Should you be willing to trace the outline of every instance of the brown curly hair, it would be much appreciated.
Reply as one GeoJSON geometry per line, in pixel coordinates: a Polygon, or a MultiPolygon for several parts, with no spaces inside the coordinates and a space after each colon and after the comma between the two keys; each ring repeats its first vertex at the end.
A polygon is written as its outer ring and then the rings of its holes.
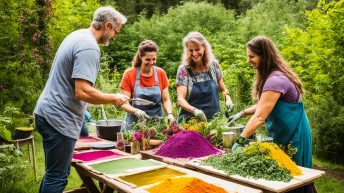
{"type": "Polygon", "coordinates": [[[142,62],[141,57],[143,57],[145,54],[145,52],[157,52],[158,50],[158,48],[155,42],[151,40],[145,40],[139,44],[138,49],[134,57],[133,56],[132,65],[133,67],[137,67],[141,66],[142,62]]]}

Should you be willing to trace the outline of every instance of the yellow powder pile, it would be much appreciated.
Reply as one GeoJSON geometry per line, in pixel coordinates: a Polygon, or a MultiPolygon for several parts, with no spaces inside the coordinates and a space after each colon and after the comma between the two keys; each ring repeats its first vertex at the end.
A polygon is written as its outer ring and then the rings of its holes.
{"type": "Polygon", "coordinates": [[[160,193],[162,189],[163,191],[164,189],[164,193],[226,193],[226,191],[222,188],[205,182],[197,178],[191,177],[178,177],[176,178],[169,178],[150,188],[147,190],[151,193],[160,193]]]}
{"type": "Polygon", "coordinates": [[[269,154],[268,158],[271,159],[276,160],[279,166],[283,168],[285,168],[291,172],[289,173],[293,176],[297,176],[302,175],[302,173],[300,169],[290,158],[287,154],[286,154],[275,144],[265,142],[255,142],[251,145],[257,145],[260,150],[263,151],[267,151],[270,153],[269,154]]]}

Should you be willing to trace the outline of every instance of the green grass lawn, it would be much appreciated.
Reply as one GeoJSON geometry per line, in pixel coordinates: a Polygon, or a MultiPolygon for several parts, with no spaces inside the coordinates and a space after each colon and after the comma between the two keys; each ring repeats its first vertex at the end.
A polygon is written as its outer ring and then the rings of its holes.
{"type": "MultiPolygon", "coordinates": [[[[10,192],[13,193],[25,192],[34,193],[38,192],[40,181],[44,173],[44,157],[42,144],[41,137],[38,132],[34,132],[35,140],[36,153],[37,171],[37,180],[34,179],[33,171],[32,167],[28,167],[27,171],[23,171],[23,174],[18,174],[24,176],[24,179],[18,182],[15,182],[16,190],[3,190],[1,187],[1,192],[4,193],[10,192]]],[[[344,183],[329,176],[323,176],[316,180],[315,184],[319,193],[343,193],[344,183]]],[[[65,190],[70,190],[78,188],[82,183],[78,175],[72,166],[71,174],[68,179],[68,184],[65,190]]],[[[343,169],[344,166],[340,165],[333,164],[315,159],[314,160],[314,164],[320,167],[331,169],[343,169]]],[[[28,164],[27,150],[26,146],[21,150],[24,155],[21,160],[28,164]]]]}
{"type": "Polygon", "coordinates": [[[316,180],[315,185],[317,189],[318,193],[342,193],[344,192],[343,187],[344,189],[344,183],[342,183],[338,181],[337,180],[326,176],[322,176],[316,180]]]}

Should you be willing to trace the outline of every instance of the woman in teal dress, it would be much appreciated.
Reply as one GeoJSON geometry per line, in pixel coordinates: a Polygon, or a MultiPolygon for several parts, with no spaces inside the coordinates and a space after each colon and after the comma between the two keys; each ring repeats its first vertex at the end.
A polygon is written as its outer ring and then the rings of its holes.
{"type": "MultiPolygon", "coordinates": [[[[268,136],[272,137],[275,143],[285,145],[291,144],[297,151],[293,158],[297,165],[309,168],[312,168],[312,142],[309,122],[304,109],[304,105],[302,101],[303,87],[300,78],[292,71],[270,39],[263,36],[257,36],[247,43],[247,60],[256,71],[256,78],[252,94],[256,104],[230,117],[229,116],[230,124],[244,116],[248,115],[252,115],[248,122],[237,143],[232,146],[232,152],[238,147],[244,145],[249,137],[254,134],[257,128],[265,122],[268,133],[268,136]]],[[[312,186],[304,186],[296,192],[312,192],[312,186]]]]}

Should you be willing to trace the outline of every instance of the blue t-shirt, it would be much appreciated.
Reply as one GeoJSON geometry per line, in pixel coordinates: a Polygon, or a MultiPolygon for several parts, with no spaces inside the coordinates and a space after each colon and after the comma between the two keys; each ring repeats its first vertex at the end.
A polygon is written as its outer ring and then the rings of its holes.
{"type": "Polygon", "coordinates": [[[62,134],[71,138],[78,139],[83,121],[84,117],[84,112],[86,108],[86,103],[75,98],[75,79],[81,79],[89,81],[94,86],[99,69],[100,61],[100,50],[98,44],[91,31],[87,29],[82,29],[73,32],[64,39],[56,53],[49,75],[46,85],[37,102],[34,113],[44,117],[52,127],[62,134]]]}

